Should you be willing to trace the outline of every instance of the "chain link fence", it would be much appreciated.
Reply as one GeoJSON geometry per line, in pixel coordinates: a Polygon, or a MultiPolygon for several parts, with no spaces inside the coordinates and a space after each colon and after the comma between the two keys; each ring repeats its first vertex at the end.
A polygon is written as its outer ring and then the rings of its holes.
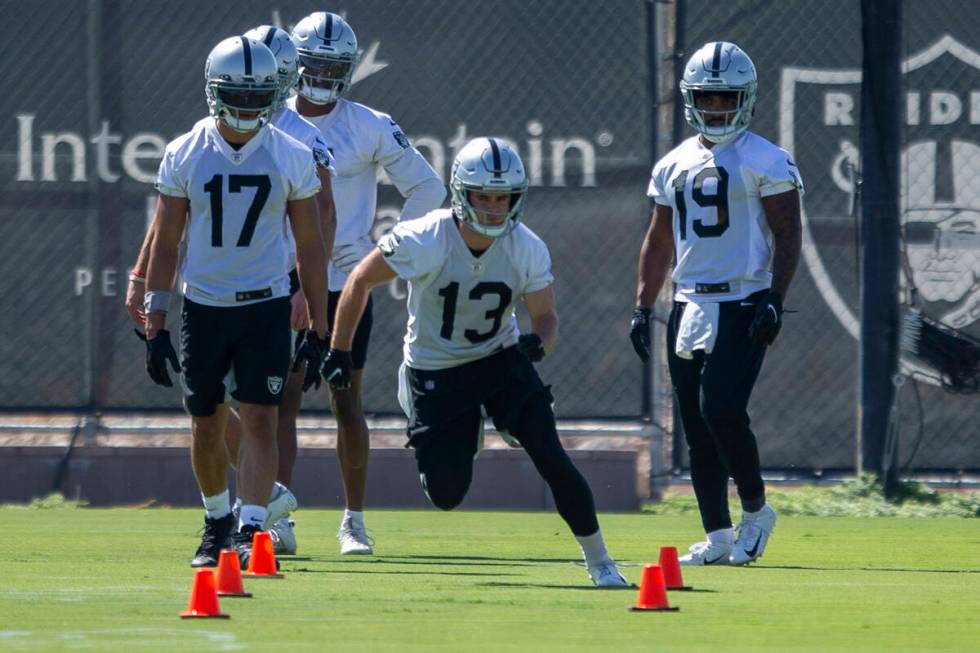
{"type": "MultiPolygon", "coordinates": [[[[860,3],[801,0],[790,3],[736,1],[723,4],[698,0],[677,1],[677,61],[708,40],[736,41],[753,58],[759,72],[759,94],[752,129],[792,152],[805,181],[804,255],[786,306],[799,312],[786,317],[784,329],[768,356],[750,408],[764,466],[770,467],[854,468],[858,389],[859,269],[860,232],[853,206],[853,173],[860,170],[859,143],[862,50],[860,3]]],[[[976,338],[980,333],[980,142],[976,137],[980,116],[980,6],[955,0],[925,3],[906,1],[903,73],[905,95],[893,99],[902,109],[905,120],[902,165],[903,258],[902,299],[907,308],[913,284],[925,314],[976,338]]],[[[898,387],[900,465],[917,468],[980,469],[980,402],[976,395],[945,394],[933,379],[936,373],[913,359],[902,358],[902,371],[915,381],[898,387]]],[[[674,121],[676,142],[688,135],[682,116],[674,121]]]]}
{"type": "MultiPolygon", "coordinates": [[[[643,374],[625,338],[638,252],[650,213],[644,190],[656,148],[661,153],[690,134],[677,107],[676,72],[696,46],[711,40],[734,40],[753,57],[760,75],[754,130],[792,152],[806,180],[805,253],[787,307],[795,310],[769,356],[750,407],[766,467],[815,469],[854,468],[858,366],[859,237],[851,207],[850,165],[857,165],[861,63],[860,2],[709,0],[576,2],[558,0],[473,2],[360,0],[329,7],[345,15],[358,34],[363,57],[350,98],[392,114],[445,181],[454,153],[471,137],[493,133],[515,143],[532,175],[526,222],[551,246],[563,337],[557,354],[541,364],[542,375],[555,386],[559,417],[623,418],[648,412],[669,433],[671,410],[664,369],[653,369],[652,406],[644,402],[643,374]],[[655,85],[651,59],[660,63],[660,78],[655,85]]],[[[153,386],[143,371],[143,351],[122,308],[127,272],[137,253],[155,197],[152,184],[163,145],[205,114],[202,64],[218,40],[268,22],[288,28],[320,3],[217,2],[94,0],[74,2],[1,0],[5,90],[0,99],[0,220],[0,269],[6,307],[0,315],[0,404],[7,409],[179,410],[179,391],[153,386]]],[[[980,179],[976,131],[980,118],[980,7],[954,0],[906,3],[906,96],[894,99],[907,111],[903,173],[905,299],[913,283],[926,315],[980,336],[980,179]]],[[[952,396],[924,379],[899,389],[902,461],[917,468],[980,469],[980,413],[976,396],[952,396]]],[[[376,289],[375,325],[365,379],[367,411],[396,415],[395,380],[404,326],[403,284],[376,289]]],[[[382,178],[375,237],[391,226],[403,200],[382,178]]],[[[305,400],[308,409],[327,409],[324,391],[305,400]]],[[[675,462],[684,467],[682,446],[674,446],[675,462]]]]}
{"type": "MultiPolygon", "coordinates": [[[[148,3],[130,0],[91,0],[67,4],[45,0],[33,3],[3,1],[5,57],[7,88],[0,100],[3,228],[0,256],[7,306],[0,349],[0,397],[7,408],[179,409],[179,391],[155,387],[143,372],[143,351],[122,309],[128,268],[135,260],[155,194],[152,185],[163,145],[205,114],[203,67],[207,53],[218,40],[267,22],[289,28],[307,13],[323,9],[322,3],[215,2],[205,9],[197,2],[148,3]],[[47,47],[56,33],[59,47],[47,47]]],[[[359,36],[362,60],[350,98],[391,114],[445,180],[456,151],[472,136],[494,134],[515,142],[531,174],[526,220],[552,247],[562,322],[561,353],[542,365],[542,374],[556,387],[562,416],[632,417],[641,414],[641,372],[625,340],[638,243],[645,227],[646,202],[643,191],[650,161],[652,101],[647,90],[648,6],[639,0],[593,3],[503,1],[470,3],[434,0],[394,3],[378,0],[334,4],[329,9],[344,14],[359,36]]],[[[397,414],[396,375],[405,323],[403,283],[376,290],[376,318],[365,382],[367,411],[397,414]]],[[[381,179],[376,236],[390,227],[403,201],[393,186],[381,179]]],[[[306,399],[309,409],[326,409],[325,391],[306,399]]]]}

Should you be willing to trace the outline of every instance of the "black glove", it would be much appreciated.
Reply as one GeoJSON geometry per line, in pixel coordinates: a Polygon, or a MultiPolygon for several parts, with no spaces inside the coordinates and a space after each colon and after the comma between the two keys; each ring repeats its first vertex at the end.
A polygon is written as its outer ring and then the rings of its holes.
{"type": "Polygon", "coordinates": [[[314,330],[305,330],[297,339],[297,344],[292,371],[297,373],[305,362],[306,366],[302,388],[305,393],[311,386],[319,389],[321,382],[320,367],[329,345],[329,338],[320,339],[314,330]]]}
{"type": "Polygon", "coordinates": [[[518,351],[526,358],[533,363],[539,362],[544,358],[545,354],[541,338],[537,334],[531,333],[519,335],[517,346],[518,351]]]}
{"type": "Polygon", "coordinates": [[[180,364],[176,352],[171,345],[169,330],[160,330],[153,339],[147,340],[144,334],[135,329],[137,335],[146,342],[146,368],[150,377],[156,384],[167,387],[173,386],[165,364],[169,361],[175,373],[180,373],[180,364]]]}
{"type": "Polygon", "coordinates": [[[650,357],[650,327],[651,309],[643,306],[638,306],[633,309],[630,330],[630,339],[634,349],[639,357],[643,362],[647,362],[650,357]]]}
{"type": "Polygon", "coordinates": [[[783,311],[781,294],[777,291],[771,290],[755,305],[755,312],[753,320],[749,327],[748,335],[753,344],[759,346],[772,344],[781,329],[781,318],[783,311]]]}
{"type": "Polygon", "coordinates": [[[351,351],[342,351],[331,348],[322,362],[320,369],[320,373],[324,379],[335,389],[346,389],[351,386],[352,367],[351,351]]]}

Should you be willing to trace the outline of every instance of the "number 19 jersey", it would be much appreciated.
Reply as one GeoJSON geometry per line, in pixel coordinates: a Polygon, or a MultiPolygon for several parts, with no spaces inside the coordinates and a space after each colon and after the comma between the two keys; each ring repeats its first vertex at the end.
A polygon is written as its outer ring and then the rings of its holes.
{"type": "Polygon", "coordinates": [[[740,299],[771,286],[772,236],[761,202],[762,198],[796,189],[803,195],[803,184],[798,169],[786,151],[754,133],[746,131],[731,141],[706,148],[696,136],[686,140],[660,160],[653,169],[647,193],[657,204],[672,207],[675,262],[672,278],[675,284],[674,300],[728,301],[740,299]]]}
{"type": "Polygon", "coordinates": [[[274,126],[266,125],[237,151],[221,136],[212,117],[198,122],[191,131],[169,143],[161,162],[156,187],[162,195],[189,199],[189,215],[185,235],[187,249],[181,265],[182,293],[194,302],[214,306],[242,305],[288,295],[287,266],[290,250],[285,227],[287,201],[310,198],[319,191],[320,184],[311,150],[274,126]]]}
{"type": "Polygon", "coordinates": [[[503,348],[516,344],[519,332],[514,310],[517,301],[522,295],[543,289],[553,283],[550,255],[544,242],[521,223],[505,236],[495,239],[492,245],[477,258],[464,242],[450,209],[440,209],[419,218],[398,223],[376,244],[389,266],[402,278],[408,281],[408,323],[404,343],[404,361],[411,368],[425,370],[445,369],[483,358],[503,348]]]}

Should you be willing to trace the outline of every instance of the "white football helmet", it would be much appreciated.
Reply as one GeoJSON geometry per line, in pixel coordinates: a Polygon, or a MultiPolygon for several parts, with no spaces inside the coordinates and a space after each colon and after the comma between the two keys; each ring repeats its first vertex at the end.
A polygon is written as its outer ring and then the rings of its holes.
{"type": "MultiPolygon", "coordinates": [[[[711,42],[704,45],[691,56],[686,65],[680,87],[685,109],[685,117],[688,123],[710,141],[716,143],[729,141],[747,128],[752,117],[757,91],[757,77],[755,68],[749,56],[736,45],[729,42],[711,42]],[[704,111],[697,107],[696,99],[700,92],[735,92],[737,99],[735,109],[723,113],[725,119],[722,125],[710,125],[704,111]]],[[[709,112],[713,117],[719,112],[709,112]]]]}
{"type": "Polygon", "coordinates": [[[288,32],[280,28],[269,25],[262,25],[246,32],[244,36],[260,41],[270,49],[276,58],[278,69],[279,91],[277,98],[275,109],[279,109],[289,97],[290,93],[297,85],[299,78],[299,63],[298,52],[288,32]]]}
{"type": "Polygon", "coordinates": [[[211,115],[233,130],[244,133],[259,130],[275,107],[278,89],[276,57],[262,42],[246,37],[235,36],[225,39],[214,47],[208,57],[205,68],[207,101],[211,115]]]}
{"type": "Polygon", "coordinates": [[[327,12],[314,12],[301,20],[294,28],[291,36],[299,54],[300,61],[298,94],[315,104],[323,105],[335,102],[349,90],[354,70],[358,61],[358,46],[356,37],[351,27],[341,16],[327,12]]]}
{"type": "Polygon", "coordinates": [[[451,204],[455,215],[467,226],[478,233],[495,238],[503,236],[515,228],[524,211],[528,182],[524,166],[516,150],[499,138],[481,137],[472,140],[459,151],[453,162],[450,182],[451,204]],[[491,224],[481,221],[470,200],[469,192],[498,193],[510,193],[509,209],[501,213],[479,210],[480,214],[505,218],[502,222],[491,224]]]}

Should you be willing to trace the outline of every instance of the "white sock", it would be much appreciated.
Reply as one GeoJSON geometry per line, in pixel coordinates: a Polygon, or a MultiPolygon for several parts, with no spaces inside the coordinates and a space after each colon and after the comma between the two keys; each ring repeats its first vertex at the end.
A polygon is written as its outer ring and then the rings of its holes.
{"type": "Polygon", "coordinates": [[[236,515],[240,513],[242,505],[242,503],[241,498],[237,497],[233,505],[233,511],[236,515]]]}
{"type": "Polygon", "coordinates": [[[707,537],[709,542],[717,544],[728,544],[730,545],[734,543],[734,527],[729,527],[727,528],[718,530],[707,533],[707,537]]]}
{"type": "Polygon", "coordinates": [[[343,517],[343,521],[350,520],[353,526],[363,529],[364,527],[364,512],[351,510],[349,508],[345,508],[343,517]]]}
{"type": "Polygon", "coordinates": [[[762,509],[753,512],[749,511],[743,511],[743,518],[753,519],[761,516],[765,508],[765,503],[762,509]]]}
{"type": "Polygon", "coordinates": [[[207,517],[211,519],[219,519],[226,516],[231,513],[229,489],[226,490],[216,495],[207,497],[202,494],[202,497],[207,517]]]}
{"type": "Polygon", "coordinates": [[[593,534],[588,536],[574,536],[580,545],[587,566],[591,566],[611,559],[607,549],[600,529],[593,534]]]}
{"type": "Polygon", "coordinates": [[[247,504],[243,504],[239,514],[239,530],[244,526],[252,526],[261,529],[267,517],[267,510],[265,506],[247,504]]]}

